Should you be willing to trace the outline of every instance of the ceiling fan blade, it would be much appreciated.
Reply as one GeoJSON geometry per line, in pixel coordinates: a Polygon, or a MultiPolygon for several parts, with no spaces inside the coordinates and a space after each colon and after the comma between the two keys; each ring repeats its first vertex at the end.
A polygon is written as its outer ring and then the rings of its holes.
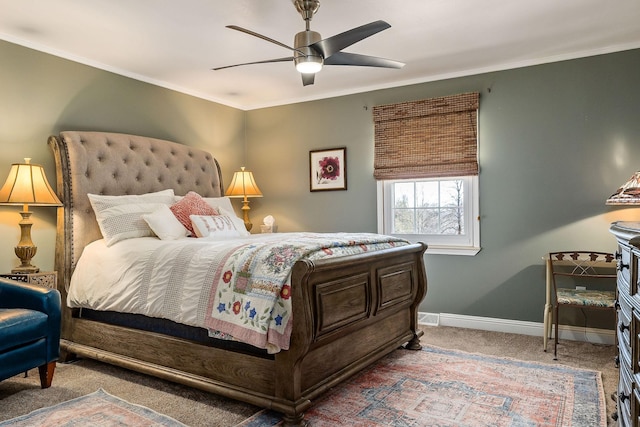
{"type": "Polygon", "coordinates": [[[283,57],[285,58],[280,58],[268,60],[259,61],[243,63],[213,68],[212,70],[218,70],[235,67],[240,66],[256,64],[273,63],[278,62],[282,62],[293,61],[294,57],[283,57]]]}
{"type": "Polygon", "coordinates": [[[347,47],[366,38],[391,27],[386,21],[379,20],[352,29],[309,45],[314,49],[322,54],[325,59],[347,47]]]}
{"type": "Polygon", "coordinates": [[[324,60],[324,65],[337,65],[360,66],[378,67],[387,68],[394,68],[398,69],[403,67],[405,64],[401,62],[393,60],[371,56],[342,52],[337,52],[324,60]]]}
{"type": "Polygon", "coordinates": [[[297,51],[296,49],[278,41],[263,35],[247,29],[234,25],[229,25],[225,27],[235,30],[248,34],[266,41],[273,43],[277,45],[293,51],[297,51]]]}
{"type": "Polygon", "coordinates": [[[301,73],[303,85],[304,86],[310,85],[314,84],[315,73],[301,73]]]}

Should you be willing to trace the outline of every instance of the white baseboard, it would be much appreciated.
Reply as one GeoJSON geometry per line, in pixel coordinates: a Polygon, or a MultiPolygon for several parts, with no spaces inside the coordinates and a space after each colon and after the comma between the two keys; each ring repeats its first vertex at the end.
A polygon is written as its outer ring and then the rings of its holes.
{"type": "MultiPolygon", "coordinates": [[[[462,315],[443,313],[436,314],[434,313],[420,312],[418,315],[419,323],[424,325],[435,326],[447,326],[491,331],[512,333],[544,337],[544,327],[543,323],[484,317],[462,315]]],[[[615,344],[615,330],[610,330],[563,325],[559,325],[559,338],[565,340],[582,341],[599,344],[615,344]]]]}

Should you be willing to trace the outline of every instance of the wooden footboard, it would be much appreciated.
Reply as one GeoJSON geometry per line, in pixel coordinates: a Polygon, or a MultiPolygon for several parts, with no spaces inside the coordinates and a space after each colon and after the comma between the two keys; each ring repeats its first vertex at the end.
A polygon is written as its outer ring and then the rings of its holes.
{"type": "Polygon", "coordinates": [[[293,313],[294,325],[290,350],[276,354],[276,402],[284,398],[284,406],[275,408],[284,413],[286,421],[293,425],[301,424],[304,411],[310,406],[313,399],[405,343],[411,342],[413,348],[419,348],[417,318],[418,307],[426,292],[426,278],[423,261],[424,245],[420,244],[380,252],[314,262],[301,260],[293,269],[293,313]]]}
{"type": "Polygon", "coordinates": [[[304,413],[318,396],[405,343],[419,349],[419,333],[417,325],[417,309],[426,292],[426,278],[423,261],[424,245],[418,244],[374,253],[315,261],[300,261],[295,265],[292,275],[293,330],[290,349],[279,353],[272,359],[236,353],[173,337],[69,317],[72,311],[67,309],[62,347],[65,352],[100,360],[281,412],[288,425],[304,425],[304,413]]]}

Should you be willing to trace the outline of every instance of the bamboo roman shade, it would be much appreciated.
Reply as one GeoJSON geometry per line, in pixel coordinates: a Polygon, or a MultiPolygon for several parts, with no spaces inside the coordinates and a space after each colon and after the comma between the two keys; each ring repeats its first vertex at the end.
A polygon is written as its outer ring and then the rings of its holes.
{"type": "Polygon", "coordinates": [[[400,179],[478,175],[477,146],[477,112],[479,104],[479,93],[466,93],[451,96],[373,107],[375,130],[374,178],[379,179],[400,179]]]}

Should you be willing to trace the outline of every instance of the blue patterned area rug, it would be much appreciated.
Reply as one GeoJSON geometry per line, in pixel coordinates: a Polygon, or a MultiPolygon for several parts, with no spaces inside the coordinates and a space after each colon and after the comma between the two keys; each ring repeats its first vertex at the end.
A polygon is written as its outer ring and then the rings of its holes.
{"type": "Polygon", "coordinates": [[[174,419],[142,406],[132,404],[109,394],[100,388],[99,390],[93,393],[49,407],[36,410],[26,415],[2,422],[0,422],[0,426],[25,427],[71,427],[88,426],[99,427],[134,426],[157,427],[163,426],[170,427],[188,427],[174,419]]]}
{"type": "MultiPolygon", "coordinates": [[[[457,427],[489,426],[590,427],[606,426],[607,420],[604,392],[600,372],[567,367],[559,364],[544,364],[443,349],[429,346],[420,351],[397,350],[374,365],[328,393],[307,411],[305,418],[314,427],[344,426],[355,427],[422,426],[457,427]]],[[[275,412],[264,410],[241,423],[239,427],[261,427],[281,425],[280,416],[275,412]]]]}

